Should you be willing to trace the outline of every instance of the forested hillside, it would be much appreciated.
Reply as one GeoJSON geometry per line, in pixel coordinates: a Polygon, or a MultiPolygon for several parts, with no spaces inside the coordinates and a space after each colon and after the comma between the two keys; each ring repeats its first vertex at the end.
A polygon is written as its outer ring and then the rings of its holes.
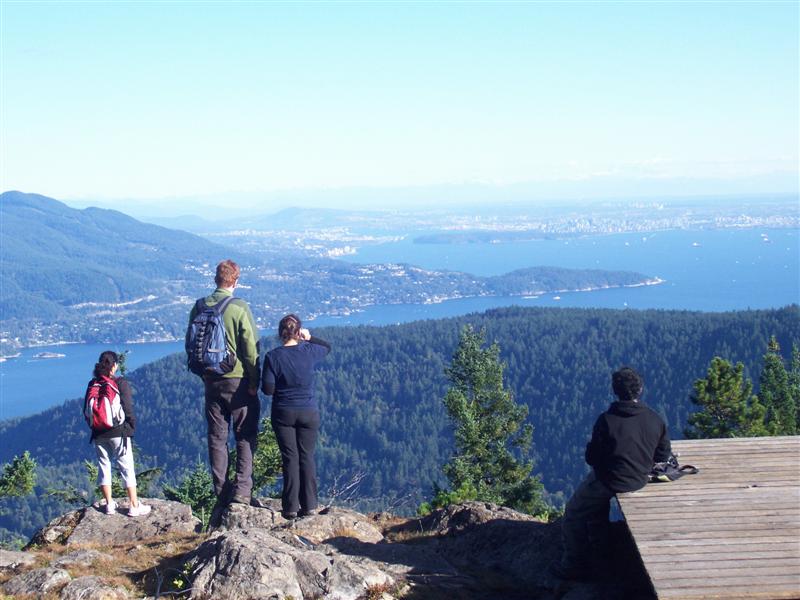
{"type": "MultiPolygon", "coordinates": [[[[692,406],[688,397],[695,379],[703,376],[714,355],[745,364],[748,376],[756,380],[771,335],[787,350],[800,341],[800,309],[797,305],[778,310],[708,313],[673,311],[618,311],[614,310],[507,308],[457,318],[384,327],[332,328],[313,332],[331,341],[334,350],[320,368],[318,381],[323,423],[318,455],[322,491],[339,475],[367,473],[359,494],[382,503],[410,492],[409,508],[428,496],[434,481],[444,482],[440,469],[450,454],[452,439],[442,400],[445,388],[444,371],[457,344],[460,328],[467,323],[486,330],[488,340],[497,340],[507,366],[507,382],[518,400],[530,408],[538,470],[550,494],[569,494],[584,470],[583,450],[594,420],[611,399],[610,372],[627,363],[642,372],[646,383],[644,400],[664,416],[674,437],[680,437],[692,406]]],[[[135,441],[141,452],[165,468],[166,477],[172,479],[207,456],[200,380],[186,371],[182,355],[173,355],[131,373],[139,424],[135,441]]],[[[39,415],[0,424],[0,461],[5,461],[27,449],[47,471],[40,488],[80,475],[79,461],[94,457],[77,399],[39,415]]],[[[28,532],[61,507],[30,500],[12,501],[19,511],[17,518],[3,516],[0,526],[28,532]]],[[[262,341],[263,351],[277,343],[272,339],[262,341]]]]}

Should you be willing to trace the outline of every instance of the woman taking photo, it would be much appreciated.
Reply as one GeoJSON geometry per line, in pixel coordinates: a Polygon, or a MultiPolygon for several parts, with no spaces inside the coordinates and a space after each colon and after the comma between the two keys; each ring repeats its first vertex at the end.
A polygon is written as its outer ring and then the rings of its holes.
{"type": "Polygon", "coordinates": [[[317,513],[317,484],[314,451],[320,424],[319,410],[314,395],[314,367],[330,352],[330,345],[325,341],[310,335],[308,330],[302,328],[300,318],[291,314],[284,317],[279,324],[278,333],[283,345],[268,352],[265,358],[262,375],[262,392],[272,396],[271,421],[281,451],[283,476],[282,517],[289,519],[317,513]]]}
{"type": "Polygon", "coordinates": [[[133,454],[130,440],[133,436],[135,425],[131,388],[125,377],[114,377],[118,369],[119,357],[114,351],[103,351],[94,369],[94,376],[87,389],[84,412],[88,423],[92,429],[92,440],[95,446],[98,460],[98,483],[106,502],[104,508],[106,514],[114,514],[119,507],[112,497],[112,483],[111,460],[115,460],[129,499],[128,516],[134,517],[147,515],[151,510],[151,506],[139,503],[137,496],[133,454]]]}

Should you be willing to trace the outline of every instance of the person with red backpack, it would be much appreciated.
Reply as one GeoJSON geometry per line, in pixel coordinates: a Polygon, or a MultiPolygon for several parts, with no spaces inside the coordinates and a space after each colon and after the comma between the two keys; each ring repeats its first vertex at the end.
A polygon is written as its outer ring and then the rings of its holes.
{"type": "Polygon", "coordinates": [[[98,482],[105,500],[104,510],[106,514],[114,514],[118,507],[112,496],[112,481],[111,464],[113,459],[116,463],[126,489],[129,499],[128,516],[135,517],[147,515],[151,511],[151,507],[138,501],[131,439],[134,433],[136,421],[133,408],[131,387],[124,377],[115,377],[119,363],[119,356],[114,351],[103,351],[95,366],[92,379],[88,385],[84,403],[84,416],[92,431],[91,441],[95,444],[98,461],[98,482]]]}

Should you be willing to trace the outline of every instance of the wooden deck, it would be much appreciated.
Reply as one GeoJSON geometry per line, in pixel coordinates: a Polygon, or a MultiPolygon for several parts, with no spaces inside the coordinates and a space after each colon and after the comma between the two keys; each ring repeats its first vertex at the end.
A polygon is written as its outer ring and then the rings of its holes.
{"type": "Polygon", "coordinates": [[[648,484],[640,491],[618,495],[620,506],[659,599],[800,599],[800,441],[799,437],[750,438],[674,441],[672,450],[679,454],[679,463],[696,465],[701,472],[669,483],[648,484]]]}

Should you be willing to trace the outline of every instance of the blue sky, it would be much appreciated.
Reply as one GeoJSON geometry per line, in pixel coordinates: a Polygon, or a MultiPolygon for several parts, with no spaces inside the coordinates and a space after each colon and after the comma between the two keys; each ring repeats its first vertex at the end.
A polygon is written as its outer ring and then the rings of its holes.
{"type": "Polygon", "coordinates": [[[322,198],[330,188],[426,188],[452,185],[523,186],[530,196],[558,195],[558,189],[623,195],[669,187],[671,193],[798,190],[798,2],[441,3],[87,2],[15,2],[1,1],[2,187],[76,200],[148,199],[202,196],[233,199],[290,192],[322,198]]]}

